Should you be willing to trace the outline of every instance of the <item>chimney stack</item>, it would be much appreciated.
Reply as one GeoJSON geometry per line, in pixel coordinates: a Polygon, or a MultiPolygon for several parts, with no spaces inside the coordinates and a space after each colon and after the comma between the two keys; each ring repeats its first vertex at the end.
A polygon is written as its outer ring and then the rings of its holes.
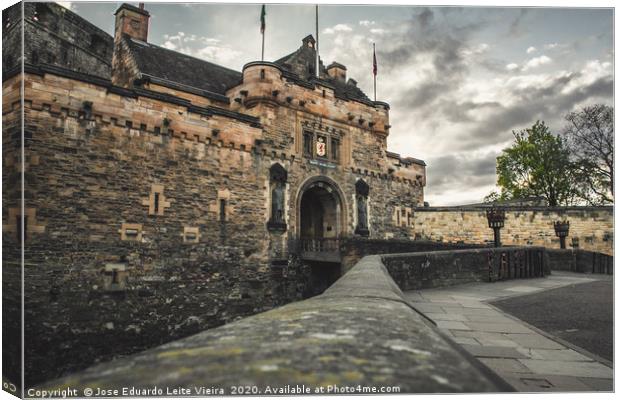
{"type": "Polygon", "coordinates": [[[119,41],[122,34],[125,34],[133,38],[147,43],[148,35],[148,27],[150,15],[149,12],[144,9],[144,3],[139,3],[139,8],[126,3],[123,3],[117,10],[115,13],[115,43],[119,41]]]}
{"type": "Polygon", "coordinates": [[[338,80],[342,82],[346,82],[346,68],[345,66],[341,64],[336,62],[332,62],[328,67],[327,65],[327,73],[330,77],[338,80]]]}

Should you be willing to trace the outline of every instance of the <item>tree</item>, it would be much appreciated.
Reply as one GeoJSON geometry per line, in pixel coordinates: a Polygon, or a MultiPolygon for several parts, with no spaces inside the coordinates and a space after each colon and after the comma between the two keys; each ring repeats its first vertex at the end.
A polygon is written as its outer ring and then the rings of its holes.
{"type": "Polygon", "coordinates": [[[493,191],[488,194],[488,195],[484,197],[483,202],[488,203],[493,203],[501,200],[505,200],[507,199],[502,199],[501,194],[494,190],[493,191]]]}
{"type": "Polygon", "coordinates": [[[569,113],[566,117],[568,123],[562,132],[571,153],[571,160],[574,164],[576,177],[581,184],[579,194],[581,198],[590,204],[597,205],[614,202],[614,168],[613,156],[614,130],[613,107],[599,104],[593,106],[585,107],[578,111],[569,113]]]}
{"type": "Polygon", "coordinates": [[[518,132],[512,131],[516,141],[512,146],[503,150],[497,161],[496,167],[498,179],[497,183],[501,190],[500,199],[523,198],[533,196],[545,198],[549,206],[567,205],[573,203],[576,197],[576,185],[569,150],[562,138],[552,134],[544,122],[538,121],[531,127],[518,132]]]}

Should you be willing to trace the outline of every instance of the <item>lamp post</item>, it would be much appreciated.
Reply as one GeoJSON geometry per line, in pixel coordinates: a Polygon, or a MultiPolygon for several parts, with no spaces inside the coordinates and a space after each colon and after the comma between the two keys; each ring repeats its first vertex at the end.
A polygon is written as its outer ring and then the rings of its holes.
{"type": "Polygon", "coordinates": [[[489,228],[492,228],[494,232],[494,247],[501,247],[500,230],[504,226],[505,218],[505,210],[496,208],[492,208],[488,210],[487,209],[486,214],[489,228]]]}
{"type": "Polygon", "coordinates": [[[561,249],[566,249],[566,237],[568,236],[569,232],[569,221],[555,221],[554,224],[554,228],[556,236],[560,238],[560,243],[561,249]]]}

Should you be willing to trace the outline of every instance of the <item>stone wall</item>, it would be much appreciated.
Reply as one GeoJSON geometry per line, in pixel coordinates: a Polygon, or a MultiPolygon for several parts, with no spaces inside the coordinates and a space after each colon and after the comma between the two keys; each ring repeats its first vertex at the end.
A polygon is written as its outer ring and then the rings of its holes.
{"type": "MultiPolygon", "coordinates": [[[[566,242],[569,247],[574,239],[578,240],[579,248],[613,255],[613,207],[556,207],[512,206],[504,207],[506,214],[505,226],[501,231],[502,245],[532,245],[559,248],[560,244],[553,227],[553,221],[566,220],[570,221],[570,230],[566,242]]],[[[467,207],[430,207],[414,209],[414,226],[410,233],[414,237],[447,242],[493,243],[493,231],[488,226],[485,210],[481,208],[467,207]]]]}
{"type": "Polygon", "coordinates": [[[389,239],[348,238],[342,242],[341,246],[342,260],[342,269],[343,273],[347,271],[353,266],[362,258],[367,255],[399,253],[414,253],[435,251],[448,250],[468,249],[485,247],[485,245],[479,244],[446,243],[442,242],[423,240],[389,239]]]}
{"type": "Polygon", "coordinates": [[[101,77],[109,78],[111,74],[111,62],[113,47],[113,38],[108,34],[64,7],[52,2],[23,2],[24,16],[22,21],[21,14],[22,1],[3,11],[4,28],[3,33],[3,67],[5,71],[19,66],[22,57],[21,42],[22,26],[24,30],[24,45],[23,58],[25,62],[32,64],[47,64],[63,67],[101,77]]]}
{"type": "Polygon", "coordinates": [[[547,263],[551,270],[567,271],[583,273],[613,274],[614,265],[612,256],[605,254],[577,249],[568,249],[564,250],[558,249],[547,249],[546,253],[547,263]]]}
{"type": "MultiPolygon", "coordinates": [[[[423,192],[419,182],[374,171],[341,165],[328,168],[295,155],[296,142],[288,140],[294,121],[264,126],[259,118],[219,108],[195,106],[183,99],[143,89],[122,89],[105,80],[55,68],[27,66],[25,86],[25,149],[24,168],[26,233],[25,310],[27,383],[36,382],[117,356],[127,354],[303,298],[308,283],[306,270],[289,261],[286,243],[297,235],[297,215],[303,183],[316,177],[333,183],[342,198],[344,220],[343,235],[351,235],[355,229],[354,182],[362,177],[369,186],[369,221],[371,237],[397,237],[406,235],[407,226],[393,222],[394,209],[418,205],[423,192]],[[286,232],[270,232],[265,228],[269,217],[269,169],[276,161],[286,169],[286,232]],[[57,358],[46,357],[49,348],[63,350],[57,358]]],[[[21,132],[10,121],[19,122],[19,75],[4,81],[3,111],[5,142],[3,180],[20,184],[22,167],[16,152],[21,132]]],[[[18,246],[20,208],[16,196],[3,191],[3,247],[6,254],[18,246]]],[[[280,111],[297,122],[296,112],[280,111]]]]}
{"type": "Polygon", "coordinates": [[[235,394],[232,387],[255,386],[260,395],[286,394],[291,392],[265,392],[267,386],[283,389],[305,387],[311,391],[297,394],[321,394],[314,389],[323,385],[324,394],[335,394],[335,387],[399,387],[394,393],[457,393],[511,391],[511,387],[472,357],[461,351],[428,320],[409,306],[377,256],[370,256],[363,259],[321,296],[295,303],[214,329],[123,359],[95,366],[87,370],[41,385],[40,389],[59,389],[70,387],[81,393],[84,388],[111,390],[132,387],[140,389],[158,387],[166,394],[168,389],[188,388],[186,395],[200,396],[193,387],[221,388],[216,395],[235,394]]]}
{"type": "MultiPolygon", "coordinates": [[[[3,376],[15,386],[21,386],[21,370],[22,366],[21,337],[22,318],[21,313],[22,305],[21,298],[22,294],[21,285],[22,281],[21,250],[16,240],[3,240],[2,259],[2,354],[3,376]]],[[[11,217],[15,224],[15,216],[5,212],[7,204],[19,205],[21,197],[21,168],[13,168],[13,164],[18,162],[22,144],[20,95],[21,77],[17,76],[15,80],[3,82],[3,98],[2,149],[3,153],[2,184],[3,224],[9,223],[11,217]]]]}
{"type": "Polygon", "coordinates": [[[422,253],[390,254],[381,256],[382,261],[392,277],[402,290],[415,290],[456,285],[474,282],[490,282],[509,279],[542,277],[549,273],[549,268],[546,264],[545,249],[538,247],[503,247],[497,248],[440,251],[422,253]]]}

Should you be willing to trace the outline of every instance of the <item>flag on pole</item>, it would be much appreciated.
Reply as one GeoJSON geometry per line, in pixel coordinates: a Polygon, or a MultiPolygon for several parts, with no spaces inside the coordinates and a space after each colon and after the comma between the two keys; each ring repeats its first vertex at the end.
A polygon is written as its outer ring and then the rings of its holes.
{"type": "Polygon", "coordinates": [[[377,63],[375,51],[375,45],[373,42],[373,75],[376,76],[377,74],[377,63]]]}
{"type": "Polygon", "coordinates": [[[265,29],[265,15],[266,17],[265,5],[262,5],[261,16],[260,15],[261,25],[261,33],[264,33],[265,29]]]}
{"type": "Polygon", "coordinates": [[[375,49],[375,43],[373,43],[373,81],[374,97],[374,101],[376,101],[376,88],[377,70],[377,63],[375,49]]]}

